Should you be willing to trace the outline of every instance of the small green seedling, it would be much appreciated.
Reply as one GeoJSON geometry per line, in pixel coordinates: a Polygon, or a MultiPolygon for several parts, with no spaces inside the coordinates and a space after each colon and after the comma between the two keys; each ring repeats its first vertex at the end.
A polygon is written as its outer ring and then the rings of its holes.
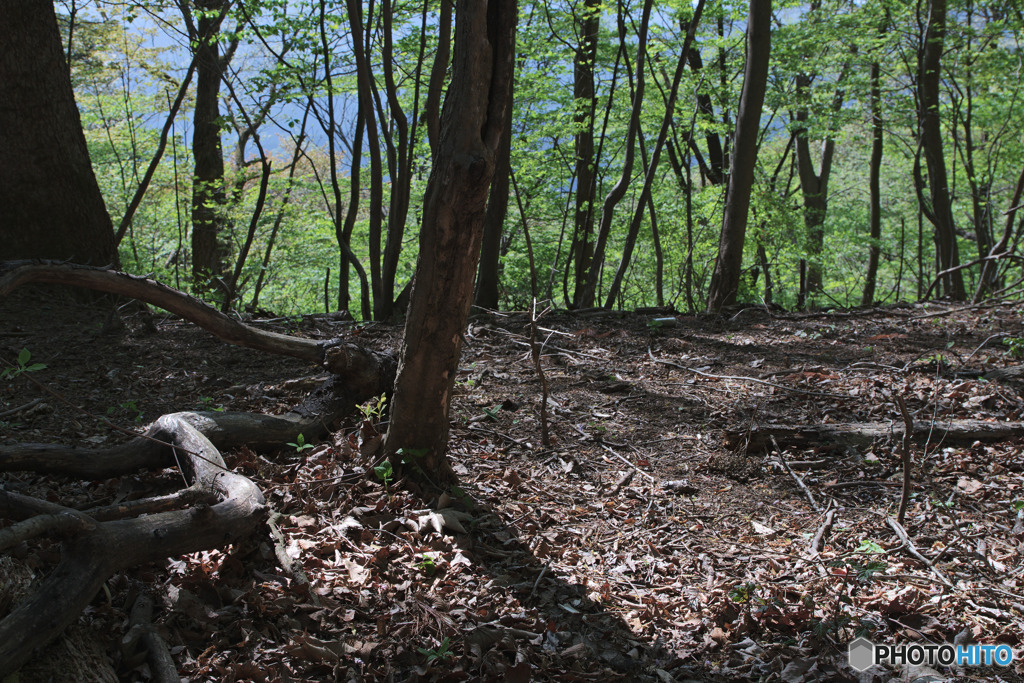
{"type": "Polygon", "coordinates": [[[313,448],[313,445],[305,442],[304,435],[300,432],[297,437],[296,442],[289,442],[285,444],[294,448],[297,453],[300,453],[308,449],[313,448]]]}
{"type": "Polygon", "coordinates": [[[12,379],[26,372],[35,372],[45,369],[47,365],[39,363],[29,364],[31,357],[31,353],[27,348],[23,348],[19,353],[17,359],[17,366],[6,368],[0,372],[0,378],[8,379],[12,379]]]}
{"type": "Polygon", "coordinates": [[[417,651],[426,656],[428,663],[433,663],[437,661],[445,661],[453,657],[453,654],[450,650],[451,645],[449,637],[445,637],[441,642],[439,648],[417,648],[417,651]]]}
{"type": "Polygon", "coordinates": [[[438,571],[438,566],[434,559],[428,555],[425,554],[421,556],[421,560],[416,564],[416,568],[418,569],[428,576],[432,576],[438,571]]]}
{"type": "Polygon", "coordinates": [[[386,408],[387,399],[386,394],[383,394],[361,405],[356,406],[364,416],[364,419],[375,425],[382,421],[386,408]]]}
{"type": "Polygon", "coordinates": [[[382,463],[373,468],[375,476],[382,481],[386,489],[394,478],[394,471],[390,460],[385,459],[382,463]]]}

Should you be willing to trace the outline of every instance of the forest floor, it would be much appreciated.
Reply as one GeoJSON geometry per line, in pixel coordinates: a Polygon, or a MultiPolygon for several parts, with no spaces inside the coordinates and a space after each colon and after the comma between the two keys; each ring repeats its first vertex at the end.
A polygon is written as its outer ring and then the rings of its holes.
{"type": "MultiPolygon", "coordinates": [[[[474,316],[470,323],[454,398],[450,453],[461,487],[431,507],[373,474],[375,434],[358,413],[327,442],[286,445],[271,453],[226,452],[227,464],[257,482],[280,521],[248,542],[135,569],[111,579],[75,627],[103,634],[121,680],[147,680],[147,669],[119,652],[132,596],[147,589],[157,596],[157,622],[183,675],[195,681],[428,680],[685,681],[689,680],[880,681],[926,674],[963,680],[1024,680],[1024,474],[1023,435],[996,442],[935,440],[912,446],[912,493],[904,525],[892,525],[902,495],[901,441],[884,435],[870,443],[816,442],[746,449],[747,436],[780,425],[905,424],[894,399],[903,397],[915,424],[932,424],[937,435],[955,420],[1024,421],[1024,387],[1017,380],[985,381],[981,373],[1020,364],[1003,339],[1022,337],[1022,305],[963,309],[933,304],[846,312],[789,315],[748,308],[730,317],[679,316],[668,326],[652,326],[654,315],[549,313],[540,320],[551,445],[541,443],[540,384],[529,350],[529,318],[524,314],[474,316]],[[860,674],[847,663],[847,644],[861,633],[877,643],[979,643],[1011,645],[1019,659],[1009,668],[872,669],[860,674]],[[276,542],[301,566],[311,590],[278,565],[276,542]]],[[[126,439],[109,425],[138,430],[162,414],[195,409],[280,413],[299,403],[315,370],[294,361],[229,346],[189,324],[159,315],[149,324],[135,312],[109,318],[97,310],[25,296],[0,303],[0,359],[13,363],[23,347],[45,368],[0,382],[0,442],[58,442],[100,446],[126,439]]],[[[144,495],[169,472],[83,483],[15,473],[2,474],[3,485],[82,507],[144,495]]],[[[372,348],[397,350],[401,327],[305,316],[252,322],[263,328],[315,338],[344,337],[372,348]]],[[[56,545],[41,544],[22,551],[20,560],[38,575],[53,563],[56,545]]]]}

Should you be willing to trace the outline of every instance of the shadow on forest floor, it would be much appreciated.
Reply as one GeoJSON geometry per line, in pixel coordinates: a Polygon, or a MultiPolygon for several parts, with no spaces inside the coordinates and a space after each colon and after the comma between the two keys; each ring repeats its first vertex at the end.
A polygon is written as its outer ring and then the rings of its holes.
{"type": "MultiPolygon", "coordinates": [[[[677,327],[651,329],[642,315],[553,315],[542,319],[552,444],[540,446],[538,383],[529,356],[525,315],[488,315],[471,320],[454,398],[451,458],[463,484],[447,506],[431,508],[371,475],[372,457],[361,455],[358,424],[338,431],[329,442],[262,455],[242,449],[226,455],[229,464],[257,482],[280,517],[282,551],[299,563],[312,591],[279,568],[270,534],[232,548],[175,559],[113,578],[85,618],[119,636],[128,594],[145,586],[159,597],[158,623],[171,644],[180,672],[195,680],[241,681],[332,680],[886,680],[901,673],[877,668],[859,677],[846,663],[845,645],[862,631],[878,642],[951,642],[957,636],[1020,648],[1024,635],[1019,599],[1022,577],[1018,508],[1023,488],[1020,441],[918,450],[906,531],[931,567],[915,559],[887,522],[899,501],[899,444],[882,440],[869,449],[826,443],[769,453],[735,453],[724,447],[723,430],[744,425],[900,422],[892,397],[902,395],[917,421],[969,418],[1019,422],[1024,410],[1018,387],[957,377],[952,371],[1011,365],[995,335],[1020,335],[1020,319],[1010,307],[927,318],[919,308],[889,308],[860,314],[774,315],[753,311],[734,321],[680,316],[677,327]]],[[[303,364],[230,347],[179,321],[157,318],[152,332],[130,315],[121,329],[106,333],[95,312],[54,303],[41,319],[0,301],[0,353],[11,359],[23,347],[48,368],[37,377],[88,413],[42,397],[44,407],[3,423],[5,440],[103,443],[119,439],[95,415],[142,426],[163,413],[196,408],[279,412],[299,402],[303,364]]],[[[353,325],[308,315],[261,324],[315,338],[345,335],[367,346],[396,348],[401,329],[381,324],[353,325]]],[[[51,486],[51,495],[103,501],[142,484],[132,476],[91,484],[20,478],[25,487],[51,486]]],[[[35,398],[36,389],[24,383],[2,395],[0,412],[35,398]]],[[[120,663],[123,678],[140,678],[129,662],[120,663]]],[[[1000,670],[1003,680],[1020,680],[1019,670],[1000,670]]]]}

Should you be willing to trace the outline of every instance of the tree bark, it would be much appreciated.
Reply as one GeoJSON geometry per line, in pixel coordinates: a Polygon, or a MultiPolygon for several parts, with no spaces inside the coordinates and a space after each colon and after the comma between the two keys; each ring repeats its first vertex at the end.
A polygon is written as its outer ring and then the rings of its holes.
{"type": "Polygon", "coordinates": [[[118,264],[113,228],[93,172],[62,46],[53,3],[40,0],[0,0],[0,25],[3,29],[0,49],[0,173],[0,259],[49,258],[101,266],[118,264]]]}
{"type": "MultiPolygon", "coordinates": [[[[925,213],[934,222],[938,272],[959,267],[959,254],[944,155],[939,105],[941,58],[944,42],[947,6],[946,0],[932,0],[929,4],[929,16],[923,44],[919,56],[919,72],[918,87],[919,105],[918,116],[922,146],[926,163],[931,204],[931,211],[925,213]]],[[[943,293],[956,301],[963,301],[966,297],[962,271],[955,270],[942,277],[943,293]]]]}
{"type": "Polygon", "coordinates": [[[878,61],[873,61],[870,67],[870,89],[869,98],[872,123],[872,144],[869,168],[869,233],[870,241],[867,270],[861,304],[865,306],[873,306],[880,254],[881,224],[881,206],[880,173],[884,150],[883,125],[880,96],[880,65],[878,61]]]}
{"type": "Polygon", "coordinates": [[[766,91],[770,52],[771,0],[751,0],[748,21],[746,62],[737,120],[726,198],[725,209],[716,265],[712,276],[707,307],[709,312],[718,312],[725,306],[735,302],[740,279],[746,227],[754,178],[761,113],[766,91]]]}
{"type": "Polygon", "coordinates": [[[517,5],[516,0],[459,0],[456,12],[453,75],[445,105],[435,161],[425,194],[418,261],[409,307],[389,427],[383,446],[396,470],[419,477],[438,487],[456,480],[446,456],[450,402],[462,346],[462,337],[470,308],[489,186],[494,172],[495,160],[507,117],[512,114],[507,81],[513,77],[517,5]]]}
{"type": "MultiPolygon", "coordinates": [[[[512,116],[508,115],[506,120],[495,163],[495,169],[486,208],[480,260],[474,296],[474,305],[478,308],[496,310],[499,306],[499,287],[501,268],[502,236],[509,200],[511,164],[512,116]]],[[[511,100],[513,96],[514,80],[509,80],[507,97],[511,100]]]]}
{"type": "Polygon", "coordinates": [[[192,203],[192,270],[194,291],[198,293],[216,291],[218,279],[227,275],[228,246],[226,242],[227,214],[219,103],[220,84],[224,68],[217,38],[223,14],[221,10],[227,0],[200,0],[195,6],[203,12],[193,24],[190,11],[185,3],[180,3],[187,21],[192,28],[190,37],[195,42],[196,76],[196,95],[193,119],[193,140],[192,149],[194,161],[192,203]]]}
{"type": "Polygon", "coordinates": [[[597,180],[594,138],[594,119],[596,111],[595,71],[601,10],[601,0],[585,0],[581,14],[576,19],[580,33],[580,41],[574,56],[574,122],[577,128],[574,139],[576,188],[575,197],[575,214],[573,247],[571,256],[575,275],[574,301],[584,288],[594,249],[593,241],[595,210],[594,202],[597,188],[597,180]]]}

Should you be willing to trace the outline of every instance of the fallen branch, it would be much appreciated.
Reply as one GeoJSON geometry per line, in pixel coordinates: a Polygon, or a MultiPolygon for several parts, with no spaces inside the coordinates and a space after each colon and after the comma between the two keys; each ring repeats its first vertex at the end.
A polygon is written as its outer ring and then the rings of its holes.
{"type": "MultiPolygon", "coordinates": [[[[906,431],[904,427],[887,422],[863,423],[796,425],[758,425],[748,430],[745,425],[725,429],[725,443],[727,447],[735,449],[746,443],[746,453],[766,452],[773,438],[784,446],[801,447],[819,447],[823,445],[869,446],[876,441],[888,439],[901,439],[906,431]]],[[[1024,437],[1024,422],[988,422],[980,420],[951,420],[945,423],[932,425],[928,424],[914,425],[912,438],[919,444],[927,443],[970,444],[976,441],[995,442],[1024,437]]]]}
{"type": "Polygon", "coordinates": [[[895,519],[891,517],[887,517],[887,522],[901,540],[904,548],[907,552],[927,566],[938,579],[946,586],[950,588],[954,587],[952,583],[934,566],[933,562],[920,553],[901,524],[895,519]]]}
{"type": "Polygon", "coordinates": [[[803,481],[788,464],[785,458],[783,451],[772,436],[772,442],[784,467],[790,475],[796,482],[806,496],[814,510],[821,512],[821,509],[810,490],[803,481]]]}
{"type": "Polygon", "coordinates": [[[0,299],[21,285],[35,282],[75,286],[137,299],[164,309],[196,324],[226,342],[234,345],[296,358],[319,365],[336,375],[343,376],[351,384],[373,384],[393,363],[389,356],[364,349],[356,345],[336,340],[318,341],[266,331],[244,324],[224,314],[195,298],[155,281],[107,269],[47,261],[0,261],[0,299]]]}
{"type": "MultiPolygon", "coordinates": [[[[0,622],[0,677],[13,673],[30,658],[34,651],[51,641],[75,619],[111,575],[128,567],[173,556],[221,546],[248,535],[262,522],[266,510],[262,494],[250,480],[227,469],[219,452],[201,432],[179,415],[169,415],[156,420],[155,429],[167,446],[163,450],[163,467],[178,466],[192,489],[216,493],[219,503],[134,518],[97,523],[92,529],[81,531],[61,544],[61,560],[46,580],[38,586],[35,592],[0,622]]],[[[26,511],[15,500],[7,511],[26,511]]],[[[70,516],[81,515],[77,511],[61,508],[70,516]]],[[[42,507],[54,508],[52,503],[42,507]]]]}

